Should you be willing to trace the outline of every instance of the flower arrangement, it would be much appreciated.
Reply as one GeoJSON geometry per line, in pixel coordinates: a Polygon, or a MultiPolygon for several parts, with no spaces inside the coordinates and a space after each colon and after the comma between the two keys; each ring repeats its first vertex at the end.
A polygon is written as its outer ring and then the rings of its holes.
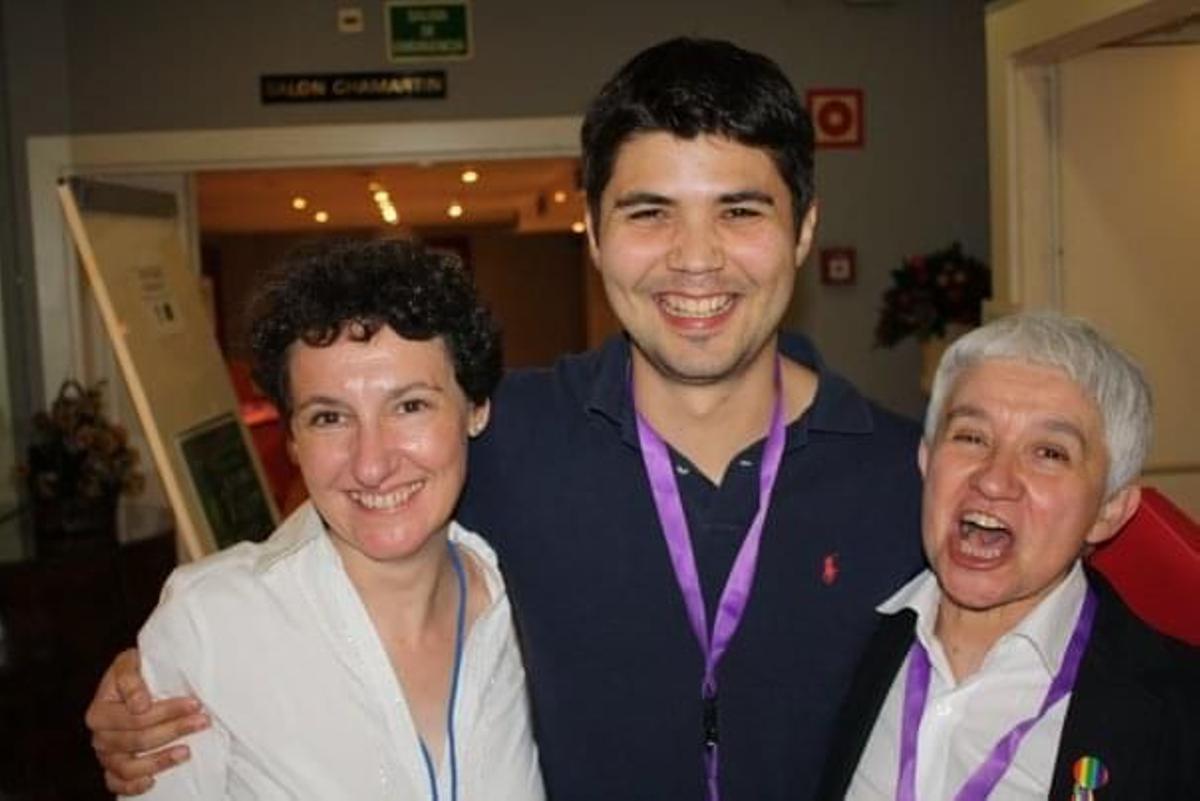
{"type": "Polygon", "coordinates": [[[891,270],[893,284],[884,294],[875,336],[876,346],[891,347],[908,336],[914,336],[920,341],[945,335],[947,324],[954,323],[975,326],[981,323],[982,301],[991,296],[991,274],[987,265],[962,251],[958,242],[947,248],[924,255],[907,257],[899,269],[891,270]]]}
{"type": "Polygon", "coordinates": [[[109,421],[103,413],[102,394],[104,381],[88,388],[73,380],[67,380],[62,385],[49,411],[38,412],[33,419],[33,436],[28,452],[28,464],[23,468],[34,503],[38,504],[93,500],[114,499],[121,492],[132,494],[142,490],[145,478],[137,468],[139,453],[128,445],[128,433],[124,428],[109,421]]]}

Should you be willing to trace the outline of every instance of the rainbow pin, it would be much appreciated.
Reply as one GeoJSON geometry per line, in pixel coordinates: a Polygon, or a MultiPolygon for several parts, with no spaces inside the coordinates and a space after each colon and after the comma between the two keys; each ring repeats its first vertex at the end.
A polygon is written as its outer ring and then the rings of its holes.
{"type": "Polygon", "coordinates": [[[1094,795],[1092,791],[1106,785],[1109,780],[1108,770],[1101,760],[1092,756],[1083,756],[1075,762],[1073,768],[1073,774],[1076,786],[1073,792],[1071,801],[1092,801],[1094,795]]]}

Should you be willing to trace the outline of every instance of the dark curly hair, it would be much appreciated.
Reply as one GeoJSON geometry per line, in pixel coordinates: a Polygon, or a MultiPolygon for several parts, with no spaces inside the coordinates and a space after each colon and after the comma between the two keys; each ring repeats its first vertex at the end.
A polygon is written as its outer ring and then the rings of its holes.
{"type": "Polygon", "coordinates": [[[405,339],[423,341],[442,337],[450,354],[457,382],[471,401],[479,405],[489,399],[502,373],[500,334],[491,314],[479,302],[470,279],[456,258],[428,250],[419,244],[402,240],[334,240],[304,246],[290,253],[269,276],[252,302],[249,335],[254,380],[288,419],[292,411],[287,359],[290,346],[299,341],[315,347],[331,346],[345,331],[356,341],[367,341],[385,325],[405,339]]]}

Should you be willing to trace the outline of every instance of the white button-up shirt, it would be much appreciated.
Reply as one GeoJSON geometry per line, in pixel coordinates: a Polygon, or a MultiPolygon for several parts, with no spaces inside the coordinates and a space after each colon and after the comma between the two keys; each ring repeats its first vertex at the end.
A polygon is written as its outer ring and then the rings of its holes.
{"type": "MultiPolygon", "coordinates": [[[[1077,562],[1065,580],[1011,631],[1001,637],[989,651],[978,671],[961,683],[956,682],[940,642],[933,633],[941,594],[935,576],[926,570],[877,608],[889,615],[908,607],[917,613],[916,636],[928,652],[931,665],[930,688],[918,736],[915,795],[922,801],[949,801],[984,762],[997,742],[1018,723],[1037,714],[1052,679],[1062,662],[1088,587],[1081,567],[1077,562]]],[[[846,801],[894,801],[896,794],[904,690],[909,656],[898,670],[848,790],[846,801]]],[[[1044,801],[1048,795],[1070,695],[1059,700],[1027,733],[1006,772],[989,797],[989,801],[1044,801]]]]}
{"type": "MultiPolygon", "coordinates": [[[[155,696],[189,694],[199,696],[214,725],[186,739],[192,759],[160,775],[145,799],[389,799],[432,799],[434,794],[404,693],[366,610],[311,504],[305,504],[262,544],[242,544],[175,571],[165,587],[162,600],[138,636],[145,676],[155,696]]],[[[471,626],[464,648],[454,721],[457,739],[458,799],[540,801],[544,795],[530,723],[527,693],[508,600],[493,552],[480,537],[452,523],[449,537],[482,568],[492,603],[471,626]]],[[[437,799],[451,798],[448,747],[437,770],[437,799]]]]}

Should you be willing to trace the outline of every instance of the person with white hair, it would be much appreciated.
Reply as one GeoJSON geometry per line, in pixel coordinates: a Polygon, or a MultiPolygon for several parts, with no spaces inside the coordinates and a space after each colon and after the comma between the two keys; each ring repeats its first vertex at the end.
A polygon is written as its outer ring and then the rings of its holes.
{"type": "Polygon", "coordinates": [[[883,618],[860,664],[835,734],[818,797],[858,801],[960,799],[1194,799],[1200,792],[1200,650],[1154,632],[1130,613],[1110,587],[1080,561],[1089,550],[1117,535],[1139,504],[1138,477],[1149,446],[1152,426],[1150,389],[1139,367],[1082,320],[1049,313],[1027,313],[998,320],[959,339],[946,351],[935,377],[918,458],[923,477],[922,539],[929,567],[878,608],[883,618]]]}

